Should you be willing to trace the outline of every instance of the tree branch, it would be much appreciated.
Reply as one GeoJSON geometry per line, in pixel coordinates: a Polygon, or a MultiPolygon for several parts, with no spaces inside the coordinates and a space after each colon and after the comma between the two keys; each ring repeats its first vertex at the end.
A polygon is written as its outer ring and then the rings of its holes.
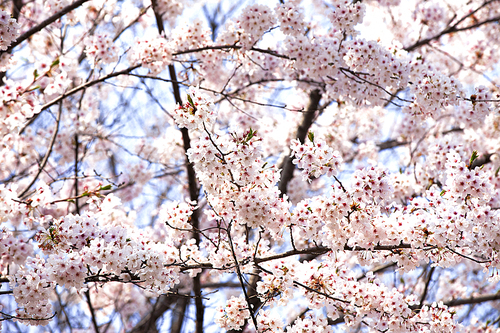
{"type": "MultiPolygon", "coordinates": [[[[297,130],[296,138],[303,144],[310,128],[313,122],[316,117],[316,110],[318,110],[320,101],[322,96],[319,89],[315,89],[310,92],[309,98],[309,104],[307,108],[307,111],[303,113],[302,120],[297,130]]],[[[290,156],[286,156],[283,161],[279,169],[282,169],[281,178],[278,187],[282,195],[286,194],[288,184],[292,178],[295,167],[290,156]]]]}
{"type": "Polygon", "coordinates": [[[61,10],[61,11],[54,14],[37,25],[24,33],[11,44],[8,49],[0,53],[1,56],[4,53],[11,53],[12,49],[20,44],[24,41],[50,24],[54,22],[60,18],[89,0],[76,0],[73,4],[69,5],[61,10]]]}
{"type": "Polygon", "coordinates": [[[443,303],[447,306],[452,307],[473,304],[477,304],[491,301],[500,300],[500,292],[498,292],[494,294],[488,294],[480,296],[473,297],[461,299],[454,299],[443,303]]]}
{"type": "Polygon", "coordinates": [[[58,112],[56,120],[56,125],[49,146],[45,155],[39,167],[36,175],[35,176],[25,189],[19,194],[19,198],[23,198],[29,190],[33,184],[34,184],[45,167],[52,152],[53,147],[55,143],[59,129],[60,122],[62,111],[62,103],[60,103],[58,112]]]}
{"type": "Polygon", "coordinates": [[[464,21],[468,18],[471,17],[481,9],[486,6],[493,2],[496,2],[500,0],[492,0],[484,2],[481,6],[470,12],[459,20],[456,23],[432,37],[421,40],[416,42],[412,45],[403,49],[410,52],[420,47],[440,38],[445,35],[457,32],[469,30],[479,27],[485,24],[490,23],[496,22],[500,20],[500,15],[484,21],[476,23],[472,25],[466,27],[458,28],[458,25],[464,21]]]}
{"type": "Polygon", "coordinates": [[[56,104],[61,101],[67,97],[72,95],[82,90],[92,86],[99,83],[103,82],[108,79],[122,75],[127,74],[136,69],[142,66],[139,64],[130,67],[121,71],[115,72],[109,74],[94,80],[85,83],[70,90],[55,98],[51,101],[45,104],[41,107],[40,112],[36,114],[28,120],[26,124],[20,130],[19,134],[22,134],[26,128],[32,124],[38,117],[41,113],[43,111],[56,104]]]}

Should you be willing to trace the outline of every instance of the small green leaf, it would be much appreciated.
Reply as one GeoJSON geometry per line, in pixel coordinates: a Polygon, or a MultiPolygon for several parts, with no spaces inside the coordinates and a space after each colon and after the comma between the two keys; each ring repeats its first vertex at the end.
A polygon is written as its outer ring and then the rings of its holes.
{"type": "Polygon", "coordinates": [[[190,104],[193,109],[192,112],[190,112],[193,116],[196,113],[197,109],[197,108],[194,103],[191,96],[188,93],[187,95],[188,103],[190,104]]]}
{"type": "Polygon", "coordinates": [[[193,107],[194,107],[194,103],[191,96],[188,94],[187,93],[187,97],[189,104],[193,107]]]}
{"type": "Polygon", "coordinates": [[[39,85],[32,87],[27,90],[27,92],[35,91],[36,90],[41,88],[41,86],[39,85]]]}
{"type": "Polygon", "coordinates": [[[479,156],[477,151],[475,149],[472,153],[471,157],[470,158],[468,167],[470,171],[471,170],[473,163],[478,157],[479,156]]]}
{"type": "Polygon", "coordinates": [[[500,167],[496,169],[495,173],[495,177],[497,177],[499,173],[500,169],[500,167]]]}
{"type": "Polygon", "coordinates": [[[446,190],[442,190],[440,193],[440,196],[443,196],[446,192],[446,190]]]}
{"type": "Polygon", "coordinates": [[[252,130],[252,129],[251,127],[245,138],[244,143],[248,143],[256,134],[257,132],[252,130]]]}
{"type": "Polygon", "coordinates": [[[39,76],[37,69],[35,69],[33,73],[34,78],[37,79],[39,76]]]}
{"type": "Polygon", "coordinates": [[[59,61],[61,60],[57,59],[53,61],[50,67],[51,68],[55,67],[56,66],[61,62],[59,61]]]}
{"type": "Polygon", "coordinates": [[[314,133],[310,131],[308,133],[308,138],[313,144],[314,142],[314,133]]]}
{"type": "Polygon", "coordinates": [[[98,189],[100,190],[110,190],[112,189],[112,185],[111,184],[107,184],[109,185],[102,186],[98,189]]]}

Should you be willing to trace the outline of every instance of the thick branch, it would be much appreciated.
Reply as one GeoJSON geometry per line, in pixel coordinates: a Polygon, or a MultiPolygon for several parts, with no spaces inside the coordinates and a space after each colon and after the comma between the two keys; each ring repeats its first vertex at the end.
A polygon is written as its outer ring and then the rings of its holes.
{"type": "Polygon", "coordinates": [[[427,274],[427,277],[424,289],[420,298],[420,302],[419,303],[418,308],[421,308],[427,296],[430,284],[430,283],[432,280],[432,276],[434,272],[436,267],[434,266],[432,266],[427,274]]]}
{"type": "Polygon", "coordinates": [[[480,296],[461,299],[456,299],[445,302],[444,305],[451,307],[465,305],[471,304],[475,304],[492,301],[499,300],[500,300],[500,292],[493,294],[488,294],[480,296]]]}
{"type": "Polygon", "coordinates": [[[156,326],[155,324],[158,319],[163,316],[164,313],[169,310],[173,303],[177,300],[178,296],[174,295],[161,295],[157,300],[152,311],[148,312],[141,320],[129,333],[144,333],[157,332],[156,326]]]}
{"type": "MultiPolygon", "coordinates": [[[[320,99],[321,101],[321,95],[320,90],[316,89],[310,92],[310,97],[309,104],[307,108],[307,111],[303,113],[302,121],[297,130],[296,138],[303,144],[310,128],[316,116],[316,110],[318,110],[320,99]]],[[[292,178],[295,167],[290,156],[286,156],[280,168],[282,169],[281,178],[280,182],[278,187],[282,195],[286,193],[288,184],[292,178]]]]}
{"type": "Polygon", "coordinates": [[[93,323],[94,331],[97,333],[99,333],[99,326],[97,322],[95,311],[93,306],[91,302],[90,293],[88,290],[84,292],[85,293],[87,301],[91,315],[92,323],[93,323]]]}
{"type": "MultiPolygon", "coordinates": [[[[196,333],[203,333],[204,313],[204,308],[201,289],[200,273],[193,278],[193,291],[195,296],[196,316],[196,333]]],[[[194,166],[188,159],[186,154],[186,165],[190,200],[197,202],[198,200],[199,187],[197,181],[194,166]]],[[[168,68],[176,104],[182,105],[182,99],[180,93],[180,89],[174,65],[170,64],[168,68]]],[[[152,0],[152,5],[155,16],[159,34],[164,35],[164,26],[161,14],[157,9],[157,4],[156,0],[152,0]]],[[[183,142],[183,148],[186,153],[191,148],[190,141],[190,137],[187,128],[182,128],[181,131],[183,142]]],[[[199,209],[195,209],[191,216],[191,223],[194,230],[199,230],[199,209]]],[[[200,242],[200,234],[194,231],[192,235],[198,246],[200,242]]],[[[182,321],[183,317],[178,319],[182,321]]]]}
{"type": "Polygon", "coordinates": [[[171,314],[171,323],[170,332],[173,333],[181,333],[187,306],[189,303],[189,299],[185,297],[180,297],[177,301],[175,309],[171,314]]]}

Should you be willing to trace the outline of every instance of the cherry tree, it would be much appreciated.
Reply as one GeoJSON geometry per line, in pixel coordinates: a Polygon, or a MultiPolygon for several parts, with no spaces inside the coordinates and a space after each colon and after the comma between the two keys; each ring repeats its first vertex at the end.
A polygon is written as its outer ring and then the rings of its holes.
{"type": "Polygon", "coordinates": [[[167,0],[13,0],[0,3],[0,224],[0,325],[5,332],[274,332],[500,332],[500,157],[500,75],[500,0],[284,0],[271,2],[167,0]]]}

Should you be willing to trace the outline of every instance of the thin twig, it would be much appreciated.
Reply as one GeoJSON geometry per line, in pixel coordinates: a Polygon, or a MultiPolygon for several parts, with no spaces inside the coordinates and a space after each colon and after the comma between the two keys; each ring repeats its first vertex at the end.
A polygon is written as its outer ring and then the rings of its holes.
{"type": "Polygon", "coordinates": [[[59,128],[62,111],[62,102],[60,102],[57,116],[56,121],[56,125],[49,146],[45,155],[40,165],[36,175],[35,176],[25,189],[20,193],[19,198],[23,198],[29,190],[33,184],[34,184],[45,167],[52,152],[55,143],[59,128]]]}

